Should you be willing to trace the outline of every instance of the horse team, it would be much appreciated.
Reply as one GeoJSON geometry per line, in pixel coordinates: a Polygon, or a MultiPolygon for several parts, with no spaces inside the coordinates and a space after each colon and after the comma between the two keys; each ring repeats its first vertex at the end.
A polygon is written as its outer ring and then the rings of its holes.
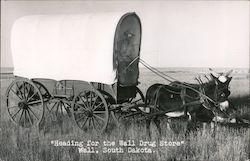
{"type": "Polygon", "coordinates": [[[188,127],[196,127],[197,123],[225,122],[230,123],[234,123],[242,121],[237,115],[237,110],[229,99],[230,94],[229,85],[232,79],[229,75],[231,74],[232,70],[225,73],[210,73],[210,80],[207,76],[207,81],[204,83],[200,78],[196,78],[199,83],[197,84],[193,84],[182,82],[175,81],[170,83],[169,85],[161,84],[154,84],[149,87],[146,93],[146,107],[148,106],[152,110],[151,112],[157,115],[152,115],[152,119],[160,131],[160,120],[161,116],[168,117],[170,120],[176,118],[186,118],[186,119],[190,126],[188,127]]]}

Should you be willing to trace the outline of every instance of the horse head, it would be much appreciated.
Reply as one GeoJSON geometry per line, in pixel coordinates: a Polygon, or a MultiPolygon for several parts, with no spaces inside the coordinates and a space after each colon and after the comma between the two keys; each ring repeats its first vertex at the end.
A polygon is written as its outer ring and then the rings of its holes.
{"type": "Polygon", "coordinates": [[[229,85],[232,79],[233,78],[228,75],[233,71],[231,69],[229,72],[223,73],[219,73],[216,75],[215,75],[212,73],[210,73],[211,78],[214,83],[215,86],[214,90],[214,94],[213,99],[218,103],[223,102],[228,99],[228,98],[231,93],[229,87],[229,85]]]}
{"type": "Polygon", "coordinates": [[[232,73],[232,70],[229,71],[224,73],[217,73],[213,71],[214,72],[210,73],[211,78],[210,82],[212,82],[213,86],[212,91],[213,95],[212,93],[211,97],[214,102],[212,105],[213,107],[211,108],[215,109],[216,113],[222,117],[223,118],[231,118],[232,111],[235,111],[235,108],[234,108],[232,103],[229,101],[229,97],[231,93],[230,90],[229,85],[232,79],[233,78],[229,75],[232,73]]]}

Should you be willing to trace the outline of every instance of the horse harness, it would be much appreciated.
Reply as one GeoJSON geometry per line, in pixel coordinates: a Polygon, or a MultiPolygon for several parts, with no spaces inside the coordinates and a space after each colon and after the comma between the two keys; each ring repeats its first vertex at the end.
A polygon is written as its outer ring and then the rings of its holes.
{"type": "MultiPolygon", "coordinates": [[[[215,100],[214,100],[209,97],[205,95],[205,89],[200,84],[199,91],[190,86],[186,84],[180,84],[178,83],[179,86],[183,86],[180,88],[180,92],[172,90],[168,88],[166,88],[166,85],[161,84],[163,85],[158,86],[154,94],[155,99],[154,106],[155,107],[157,107],[157,104],[159,96],[160,90],[162,90],[162,89],[173,94],[177,94],[180,95],[182,101],[182,105],[184,108],[184,114],[187,115],[187,108],[188,106],[201,105],[208,110],[209,110],[216,116],[218,112],[219,111],[226,115],[226,116],[230,117],[228,114],[223,111],[219,109],[219,104],[217,99],[215,100]],[[198,96],[196,97],[191,96],[187,94],[186,90],[188,88],[198,93],[198,96]],[[189,98],[194,100],[195,101],[186,102],[186,98],[189,98]],[[209,101],[212,102],[215,107],[216,108],[211,108],[209,101]]],[[[217,83],[216,86],[214,94],[214,98],[217,98],[218,94],[218,91],[223,91],[225,88],[219,90],[218,87],[217,83]]],[[[174,87],[168,86],[170,87],[174,89],[174,87]]]]}

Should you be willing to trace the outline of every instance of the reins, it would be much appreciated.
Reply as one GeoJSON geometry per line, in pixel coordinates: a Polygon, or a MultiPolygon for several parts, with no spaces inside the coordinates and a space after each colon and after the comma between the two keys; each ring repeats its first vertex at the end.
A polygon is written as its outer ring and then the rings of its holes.
{"type": "MultiPolygon", "coordinates": [[[[203,105],[203,107],[211,111],[216,115],[216,111],[215,113],[214,109],[207,107],[207,100],[214,104],[215,108],[222,113],[229,117],[230,117],[229,115],[219,109],[218,110],[219,106],[218,102],[212,99],[206,95],[205,94],[204,87],[202,90],[200,87],[200,91],[198,90],[197,90],[186,83],[185,82],[181,82],[174,78],[169,76],[155,68],[151,66],[143,60],[140,57],[139,61],[141,64],[151,71],[165,80],[169,81],[170,83],[175,84],[181,87],[190,89],[191,90],[199,94],[202,99],[203,100],[199,102],[203,105]],[[205,102],[206,104],[204,104],[205,102]]],[[[216,95],[218,90],[218,86],[216,84],[216,92],[213,94],[216,95]]],[[[164,89],[166,90],[165,87],[164,89]]],[[[216,96],[215,98],[217,98],[216,96]]]]}
{"type": "Polygon", "coordinates": [[[195,92],[196,92],[204,97],[211,102],[216,106],[218,106],[216,101],[215,101],[201,92],[192,87],[184,82],[182,83],[180,82],[176,79],[167,75],[166,74],[151,66],[143,60],[141,58],[139,59],[141,64],[154,73],[159,76],[173,84],[175,84],[179,86],[187,88],[193,90],[195,92]],[[176,81],[180,83],[173,82],[176,81]]]}
{"type": "MultiPolygon", "coordinates": [[[[211,101],[209,102],[213,103],[216,108],[220,107],[217,101],[212,99],[205,94],[204,87],[202,90],[200,87],[200,91],[194,88],[188,84],[184,82],[180,82],[180,81],[162,72],[150,65],[139,57],[138,55],[134,60],[129,63],[129,65],[122,71],[126,71],[138,58],[139,60],[139,62],[145,67],[157,75],[165,80],[166,80],[171,83],[184,88],[187,88],[199,94],[202,99],[201,103],[206,109],[210,110],[214,113],[213,109],[207,107],[204,103],[206,103],[206,101],[204,100],[211,101]],[[204,99],[205,97],[205,100],[204,99]]],[[[225,114],[224,112],[218,109],[217,110],[225,114]]],[[[218,90],[218,88],[216,84],[216,90],[217,92],[218,90]]],[[[216,95],[216,92],[215,93],[214,95],[216,95]]],[[[164,89],[166,90],[165,87],[164,89]]],[[[187,94],[186,96],[188,96],[187,94]]],[[[215,98],[217,98],[216,96],[215,98]]],[[[162,89],[162,86],[161,87],[162,89]]]]}

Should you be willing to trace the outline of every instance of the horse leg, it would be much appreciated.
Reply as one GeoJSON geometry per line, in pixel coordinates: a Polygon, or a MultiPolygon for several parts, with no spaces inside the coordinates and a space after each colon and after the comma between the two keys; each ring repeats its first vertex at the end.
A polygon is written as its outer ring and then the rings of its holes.
{"type": "Polygon", "coordinates": [[[149,137],[151,137],[150,127],[151,119],[146,119],[146,130],[149,137]]]}
{"type": "Polygon", "coordinates": [[[202,124],[203,128],[202,126],[202,134],[205,135],[207,131],[207,124],[208,123],[204,122],[202,124]]]}
{"type": "Polygon", "coordinates": [[[146,128],[149,132],[150,126],[151,119],[147,119],[146,122],[146,128]]]}
{"type": "Polygon", "coordinates": [[[189,125],[191,125],[189,127],[189,131],[194,130],[196,130],[197,122],[196,113],[195,112],[191,114],[191,120],[189,125]]]}
{"type": "Polygon", "coordinates": [[[210,122],[212,123],[210,124],[212,132],[214,132],[215,124],[214,122],[210,122]]]}
{"type": "Polygon", "coordinates": [[[161,133],[160,121],[159,117],[155,117],[154,120],[154,122],[156,126],[159,133],[160,135],[161,133]]]}
{"type": "Polygon", "coordinates": [[[184,109],[184,115],[187,116],[187,107],[185,101],[186,92],[186,88],[182,88],[180,95],[184,109]]]}
{"type": "Polygon", "coordinates": [[[216,113],[215,115],[215,119],[213,123],[211,124],[213,127],[212,129],[213,131],[212,135],[215,139],[217,128],[217,117],[218,117],[216,113]]]}
{"type": "Polygon", "coordinates": [[[156,117],[151,118],[153,119],[148,119],[146,120],[146,124],[147,134],[148,134],[150,138],[156,135],[157,136],[161,134],[160,122],[159,118],[155,116],[156,117]]]}

